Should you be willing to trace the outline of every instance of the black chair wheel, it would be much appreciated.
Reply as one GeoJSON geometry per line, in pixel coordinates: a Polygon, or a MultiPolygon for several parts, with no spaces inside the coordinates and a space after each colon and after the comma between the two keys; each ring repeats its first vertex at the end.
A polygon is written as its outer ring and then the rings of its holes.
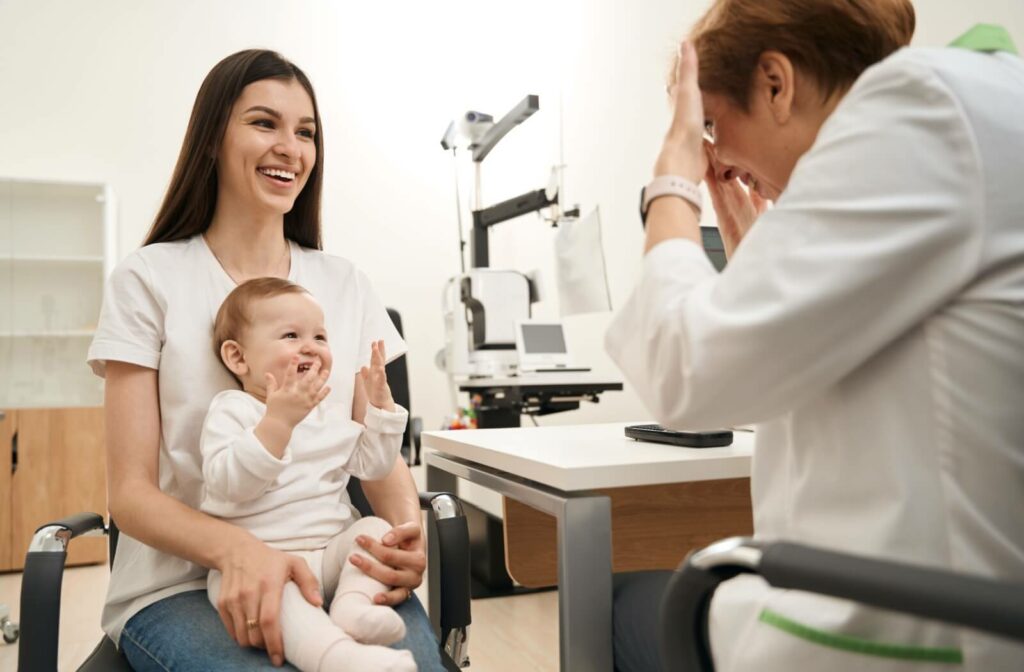
{"type": "Polygon", "coordinates": [[[2,628],[4,641],[8,644],[12,644],[16,642],[20,635],[20,628],[17,624],[5,619],[0,626],[2,628]]]}

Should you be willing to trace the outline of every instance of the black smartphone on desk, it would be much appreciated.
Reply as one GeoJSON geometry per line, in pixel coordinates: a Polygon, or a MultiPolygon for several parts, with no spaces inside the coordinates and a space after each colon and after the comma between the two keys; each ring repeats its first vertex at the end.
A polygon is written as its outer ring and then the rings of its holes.
{"type": "Polygon", "coordinates": [[[731,445],[733,441],[733,432],[728,430],[701,432],[689,432],[666,429],[656,424],[648,424],[644,425],[633,425],[625,427],[625,436],[636,440],[661,443],[694,448],[719,447],[731,445]]]}

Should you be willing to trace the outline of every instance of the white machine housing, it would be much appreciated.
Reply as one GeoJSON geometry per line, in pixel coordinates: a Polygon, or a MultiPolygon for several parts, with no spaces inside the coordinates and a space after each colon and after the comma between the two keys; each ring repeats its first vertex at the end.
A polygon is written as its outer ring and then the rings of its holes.
{"type": "Polygon", "coordinates": [[[503,376],[515,372],[517,366],[516,337],[516,322],[529,319],[531,308],[530,282],[526,276],[518,271],[476,268],[449,279],[444,286],[443,311],[446,332],[444,367],[453,379],[462,380],[477,377],[503,376]]]}

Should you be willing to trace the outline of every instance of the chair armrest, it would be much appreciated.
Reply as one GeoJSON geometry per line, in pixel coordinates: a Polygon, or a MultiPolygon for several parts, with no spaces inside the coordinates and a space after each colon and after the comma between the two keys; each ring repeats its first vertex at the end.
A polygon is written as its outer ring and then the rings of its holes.
{"type": "Polygon", "coordinates": [[[106,533],[103,516],[93,513],[80,513],[41,526],[34,535],[26,557],[21,590],[21,637],[19,645],[18,672],[56,672],[60,613],[60,601],[64,566],[67,554],[67,546],[71,539],[81,536],[106,533]]]}
{"type": "Polygon", "coordinates": [[[854,601],[867,605],[967,627],[1024,641],[1024,586],[960,573],[830,551],[787,542],[759,543],[742,537],[723,541],[690,555],[671,578],[662,603],[661,649],[664,663],[668,669],[713,670],[707,638],[707,609],[714,591],[720,583],[741,573],[758,573],[773,587],[805,591],[854,601]],[[679,638],[700,635],[690,643],[679,638]]]}
{"type": "Polygon", "coordinates": [[[468,666],[468,628],[471,622],[470,555],[468,525],[459,499],[450,493],[422,492],[419,496],[421,508],[432,513],[428,524],[435,527],[436,547],[428,548],[430,565],[429,588],[431,619],[439,629],[443,661],[448,670],[456,670],[468,666]]]}
{"type": "Polygon", "coordinates": [[[714,672],[714,668],[708,633],[708,616],[711,599],[719,584],[740,574],[751,571],[749,567],[740,565],[732,557],[733,562],[710,566],[694,562],[694,557],[703,553],[717,553],[721,545],[734,541],[730,539],[712,545],[688,556],[670,578],[661,602],[659,620],[660,625],[659,640],[661,660],[665,669],[698,672],[714,672]]]}
{"type": "Polygon", "coordinates": [[[945,622],[1024,641],[1024,585],[950,571],[829,551],[791,543],[780,542],[765,546],[759,572],[773,586],[817,593],[852,600],[872,606],[945,622]]]}

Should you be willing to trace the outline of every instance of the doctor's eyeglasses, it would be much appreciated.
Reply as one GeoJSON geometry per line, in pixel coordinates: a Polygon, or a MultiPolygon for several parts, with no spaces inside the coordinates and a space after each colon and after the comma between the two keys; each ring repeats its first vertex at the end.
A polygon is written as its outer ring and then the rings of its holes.
{"type": "Polygon", "coordinates": [[[715,134],[714,123],[710,120],[704,120],[704,128],[703,137],[706,141],[712,145],[716,144],[715,143],[715,134]]]}

